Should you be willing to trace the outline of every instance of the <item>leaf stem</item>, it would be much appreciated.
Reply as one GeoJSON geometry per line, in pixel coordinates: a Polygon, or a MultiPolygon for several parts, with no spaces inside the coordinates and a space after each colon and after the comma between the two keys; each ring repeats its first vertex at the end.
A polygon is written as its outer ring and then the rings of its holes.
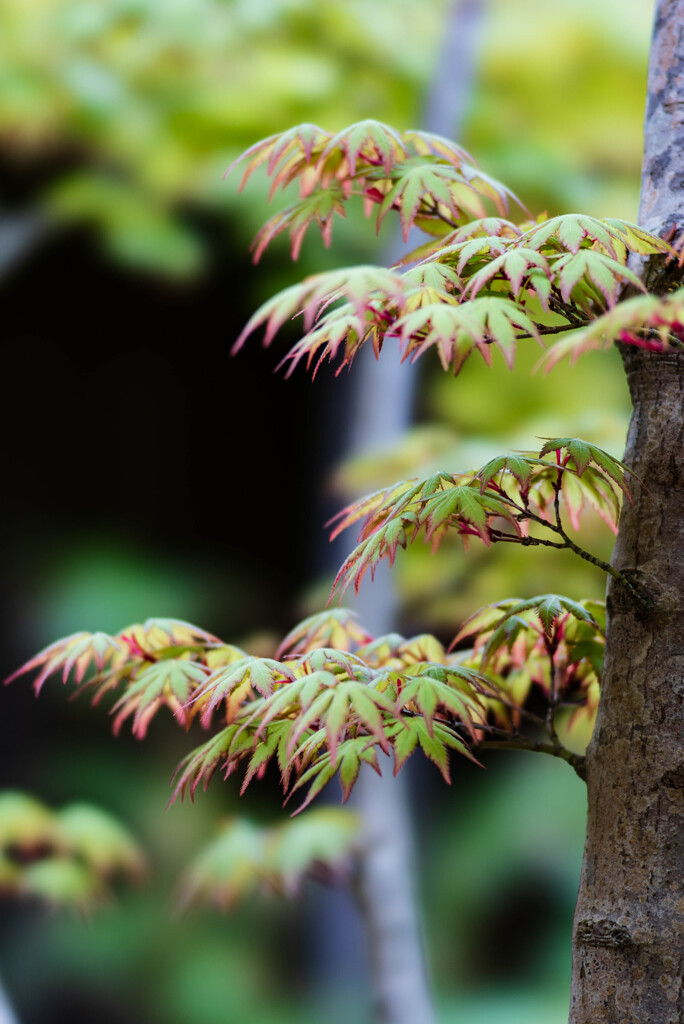
{"type": "MultiPolygon", "coordinates": [[[[518,510],[520,514],[518,518],[530,520],[547,529],[552,531],[562,538],[563,543],[557,543],[540,538],[521,538],[500,534],[496,531],[492,531],[492,540],[497,542],[508,540],[526,545],[540,545],[569,550],[608,574],[628,590],[639,604],[645,607],[650,607],[652,602],[647,595],[625,575],[605,561],[595,556],[578,545],[567,535],[561,521],[559,503],[560,483],[554,484],[554,506],[556,517],[556,523],[550,522],[532,512],[528,506],[524,508],[509,498],[511,505],[518,510]]],[[[561,474],[559,470],[559,479],[561,474]]]]}

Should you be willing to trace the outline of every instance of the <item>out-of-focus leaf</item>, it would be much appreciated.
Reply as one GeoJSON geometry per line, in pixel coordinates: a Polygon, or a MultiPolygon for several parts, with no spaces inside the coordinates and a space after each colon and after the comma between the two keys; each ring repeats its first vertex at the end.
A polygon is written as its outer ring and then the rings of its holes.
{"type": "Polygon", "coordinates": [[[344,872],[358,844],[359,824],[357,817],[349,811],[332,808],[323,808],[275,826],[260,827],[240,818],[234,819],[225,825],[218,836],[198,855],[185,874],[180,887],[181,905],[208,903],[228,911],[240,900],[260,889],[287,895],[297,891],[307,876],[331,878],[344,872]]]}

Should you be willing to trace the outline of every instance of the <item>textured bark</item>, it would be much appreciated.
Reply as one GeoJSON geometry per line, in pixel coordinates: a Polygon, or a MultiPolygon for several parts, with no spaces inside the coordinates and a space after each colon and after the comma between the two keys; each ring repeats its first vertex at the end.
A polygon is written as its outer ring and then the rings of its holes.
{"type": "Polygon", "coordinates": [[[684,421],[684,355],[661,357],[633,349],[624,356],[634,403],[626,459],[650,489],[641,489],[634,506],[625,506],[613,564],[622,571],[638,569],[637,578],[656,601],[653,609],[643,611],[619,585],[608,588],[609,636],[601,706],[586,765],[589,805],[585,857],[575,919],[571,1024],[677,1024],[684,1021],[684,765],[684,631],[681,624],[684,595],[684,421]]]}
{"type": "Polygon", "coordinates": [[[650,57],[645,121],[643,170],[639,220],[640,224],[650,230],[666,232],[677,224],[680,231],[684,226],[684,0],[660,0],[656,5],[653,37],[650,57]]]}
{"type": "MultiPolygon", "coordinates": [[[[588,814],[587,837],[573,937],[573,973],[570,1024],[681,1024],[684,1020],[684,625],[684,353],[662,355],[625,347],[623,358],[634,405],[625,458],[643,482],[634,505],[624,505],[613,566],[633,575],[653,601],[651,607],[639,606],[621,585],[609,585],[606,663],[597,726],[587,754],[588,814]]],[[[684,224],[684,0],[662,0],[656,6],[646,119],[644,168],[640,223],[659,234],[684,224]]],[[[660,292],[674,285],[672,267],[659,260],[644,269],[644,278],[652,290],[660,292]]]]}

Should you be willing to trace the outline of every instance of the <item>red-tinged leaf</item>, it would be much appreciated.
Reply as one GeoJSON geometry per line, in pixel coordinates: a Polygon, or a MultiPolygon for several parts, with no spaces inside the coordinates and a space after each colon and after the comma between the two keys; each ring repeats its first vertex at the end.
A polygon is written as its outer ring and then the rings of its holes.
{"type": "Polygon", "coordinates": [[[369,119],[354,124],[340,131],[329,140],[323,150],[320,158],[322,162],[337,149],[344,152],[351,177],[356,174],[359,159],[371,164],[380,163],[388,175],[391,171],[394,163],[406,157],[406,149],[400,136],[395,130],[380,122],[369,119]]]}
{"type": "Polygon", "coordinates": [[[556,283],[565,302],[571,303],[573,291],[580,281],[589,282],[600,292],[609,307],[616,304],[625,280],[638,289],[645,292],[645,288],[639,278],[629,267],[605,254],[589,249],[582,249],[575,254],[571,253],[553,260],[551,267],[556,283]]]}
{"type": "Polygon", "coordinates": [[[495,203],[497,210],[501,216],[508,212],[509,199],[516,203],[527,216],[532,216],[515,193],[496,179],[474,166],[464,165],[463,170],[465,176],[471,185],[482,195],[490,199],[495,203]]]}
{"type": "Polygon", "coordinates": [[[192,696],[190,702],[195,711],[199,711],[204,725],[208,725],[215,709],[221,702],[229,700],[245,683],[265,697],[271,694],[277,682],[295,679],[292,667],[272,659],[247,656],[240,660],[219,668],[210,674],[192,696]]]}
{"type": "Polygon", "coordinates": [[[405,283],[409,285],[409,290],[406,294],[404,304],[408,310],[417,306],[438,301],[442,296],[446,296],[448,301],[452,296],[460,293],[462,289],[462,283],[460,277],[452,267],[434,260],[428,260],[420,263],[403,274],[402,278],[405,283]]]}
{"type": "Polygon", "coordinates": [[[675,257],[677,251],[665,240],[630,222],[612,218],[606,218],[604,222],[607,226],[615,230],[624,240],[626,246],[630,251],[644,255],[659,253],[666,253],[675,257]]]}
{"type": "Polygon", "coordinates": [[[294,153],[301,155],[305,164],[311,163],[315,150],[320,150],[330,138],[330,134],[312,124],[301,124],[283,133],[278,133],[262,140],[253,145],[232,162],[224,174],[225,179],[235,167],[244,160],[248,161],[246,169],[239,187],[241,191],[248,179],[257,167],[268,161],[267,172],[269,176],[273,174],[279,162],[290,157],[294,153]]]}
{"type": "Polygon", "coordinates": [[[159,708],[166,706],[177,716],[182,724],[186,724],[186,714],[184,708],[196,688],[206,680],[208,671],[205,666],[189,660],[165,659],[150,665],[142,670],[131,682],[122,696],[110,711],[115,715],[114,734],[118,733],[123,722],[132,715],[133,719],[132,732],[139,739],[144,739],[150,720],[159,708]]]}
{"type": "Polygon", "coordinates": [[[645,348],[652,351],[680,350],[682,346],[682,326],[684,322],[684,287],[664,296],[644,295],[631,298],[621,302],[587,326],[573,333],[550,348],[540,364],[548,370],[568,354],[572,362],[585,351],[608,348],[616,341],[645,348]]]}
{"type": "Polygon", "coordinates": [[[139,646],[147,653],[154,654],[170,645],[181,646],[200,644],[210,647],[221,642],[217,637],[203,629],[183,620],[168,618],[150,618],[140,625],[134,624],[119,632],[115,638],[118,642],[125,641],[132,644],[134,654],[139,646]]]}
{"type": "Polygon", "coordinates": [[[557,249],[561,248],[572,253],[577,253],[585,242],[595,245],[614,259],[622,259],[628,246],[626,236],[606,222],[581,214],[567,214],[552,218],[532,227],[521,236],[521,244],[538,249],[547,246],[557,249]]]}
{"type": "Polygon", "coordinates": [[[561,595],[553,594],[545,594],[521,601],[510,600],[479,611],[470,624],[466,624],[460,634],[465,635],[466,626],[470,635],[475,632],[489,636],[482,650],[482,667],[489,665],[501,647],[511,648],[521,628],[525,628],[528,621],[535,621],[540,624],[535,627],[539,633],[549,638],[554,636],[559,619],[568,614],[578,621],[585,623],[598,630],[599,626],[590,611],[581,604],[561,595]],[[496,617],[485,614],[490,611],[496,613],[496,617]]]}
{"type": "MultiPolygon", "coordinates": [[[[326,526],[337,523],[330,535],[330,541],[334,540],[340,533],[361,519],[365,519],[369,523],[373,520],[374,514],[396,503],[395,514],[422,489],[422,481],[416,489],[414,480],[408,480],[376,492],[361,499],[345,507],[327,522],[326,526]]],[[[361,536],[366,534],[365,528],[361,536]]]]}
{"type": "Polygon", "coordinates": [[[320,756],[298,779],[293,788],[293,792],[310,783],[310,787],[304,803],[298,807],[294,814],[299,814],[306,807],[334,776],[338,770],[344,775],[343,787],[346,800],[357,777],[361,763],[368,763],[379,775],[380,771],[374,746],[376,741],[366,736],[357,738],[347,739],[339,747],[336,761],[332,760],[328,751],[320,756]]]}
{"type": "Polygon", "coordinates": [[[523,283],[535,269],[544,277],[550,277],[551,271],[547,258],[534,249],[513,246],[487,264],[470,279],[466,290],[469,295],[474,296],[489,286],[494,278],[505,278],[510,284],[513,296],[517,297],[522,289],[523,283]]]}
{"type": "Polygon", "coordinates": [[[80,683],[89,667],[94,664],[100,673],[105,664],[117,657],[120,661],[125,661],[125,650],[116,638],[103,633],[91,633],[84,632],[73,634],[54,643],[45,648],[7,678],[4,683],[8,684],[21,675],[41,669],[33,684],[36,694],[39,694],[45,681],[53,674],[61,673],[64,684],[73,671],[75,683],[80,683]]]}
{"type": "Polygon", "coordinates": [[[586,469],[591,463],[612,480],[623,492],[631,503],[632,497],[627,480],[627,473],[634,475],[631,470],[622,463],[595,445],[577,438],[556,438],[546,440],[540,452],[540,458],[551,452],[560,452],[565,451],[572,462],[578,477],[582,477],[586,469]]]}
{"type": "Polygon", "coordinates": [[[444,240],[444,244],[458,244],[478,237],[487,239],[495,237],[514,240],[521,237],[522,231],[516,224],[502,217],[489,217],[474,220],[458,228],[444,240]]]}
{"type": "Polygon", "coordinates": [[[580,516],[584,506],[584,490],[579,479],[575,474],[566,472],[562,474],[561,489],[561,494],[571,522],[572,528],[579,531],[580,525],[580,516]]]}
{"type": "Polygon", "coordinates": [[[454,649],[461,641],[467,637],[487,632],[500,620],[507,610],[513,608],[520,603],[518,599],[507,599],[507,600],[481,608],[466,620],[450,644],[449,650],[454,649]]]}
{"type": "Polygon", "coordinates": [[[267,735],[257,746],[249,761],[240,790],[240,795],[243,795],[255,775],[260,775],[263,770],[276,752],[282,736],[282,731],[277,728],[272,728],[267,735]]]}
{"type": "Polygon", "coordinates": [[[523,493],[528,490],[532,472],[532,460],[520,455],[511,455],[499,456],[491,460],[478,472],[475,478],[479,480],[481,493],[486,489],[497,476],[501,477],[507,473],[514,477],[518,482],[523,493]]]}
{"type": "Polygon", "coordinates": [[[620,509],[619,497],[609,478],[589,466],[577,481],[585,498],[616,536],[618,531],[618,521],[620,509]]]}
{"type": "Polygon", "coordinates": [[[467,151],[450,140],[438,134],[420,130],[410,130],[403,133],[404,144],[413,148],[419,156],[432,155],[448,161],[459,169],[463,163],[474,165],[475,161],[467,151]]]}
{"type": "Polygon", "coordinates": [[[394,734],[392,742],[394,757],[394,775],[397,775],[400,770],[411,755],[415,751],[418,741],[418,735],[416,725],[416,720],[411,718],[406,718],[401,721],[400,726],[394,734]]]}
{"type": "Polygon", "coordinates": [[[327,647],[348,652],[355,645],[367,643],[371,639],[369,634],[359,625],[356,613],[348,609],[339,608],[327,610],[305,619],[290,631],[282,642],[278,651],[278,656],[303,654],[318,647],[327,647]]]}
{"type": "MultiPolygon", "coordinates": [[[[358,776],[361,764],[361,759],[356,749],[352,748],[346,755],[341,758],[339,766],[339,777],[342,790],[343,803],[347,801],[358,776]]],[[[331,752],[331,756],[334,760],[335,755],[331,752]]]]}
{"type": "Polygon", "coordinates": [[[293,792],[301,786],[311,782],[307,795],[303,803],[293,812],[293,816],[302,812],[334,777],[338,766],[332,762],[330,755],[326,754],[309,769],[297,782],[294,787],[293,792]]]}
{"type": "Polygon", "coordinates": [[[345,303],[319,319],[316,327],[305,335],[291,350],[280,363],[278,368],[289,363],[286,376],[290,376],[298,364],[303,360],[308,370],[315,364],[313,377],[324,358],[332,361],[341,354],[341,367],[350,365],[363,344],[370,341],[376,351],[387,324],[382,324],[382,334],[379,315],[371,308],[364,315],[358,315],[350,303],[345,303]]]}
{"type": "Polygon", "coordinates": [[[398,209],[405,241],[419,213],[425,216],[439,216],[440,210],[455,220],[460,218],[465,210],[469,212],[484,213],[481,199],[476,188],[472,186],[456,168],[429,158],[414,157],[392,167],[391,187],[382,195],[377,221],[379,228],[389,209],[398,209]]]}
{"type": "Polygon", "coordinates": [[[560,600],[556,595],[547,595],[539,601],[535,609],[546,635],[552,636],[558,619],[562,613],[563,609],[563,605],[560,600]]]}
{"type": "Polygon", "coordinates": [[[183,799],[187,793],[193,799],[197,788],[202,782],[205,791],[214,773],[221,763],[225,763],[238,729],[237,724],[232,724],[187,755],[179,764],[172,780],[176,784],[169,804],[173,804],[180,795],[183,799]]]}
{"type": "Polygon", "coordinates": [[[328,187],[314,189],[271,218],[259,231],[253,243],[253,259],[256,264],[270,242],[284,231],[289,231],[291,242],[291,258],[296,261],[298,257],[303,239],[309,227],[316,222],[326,247],[330,244],[330,235],[334,215],[347,216],[344,204],[347,196],[340,185],[334,183],[328,187]]]}
{"type": "Polygon", "coordinates": [[[436,730],[431,735],[425,723],[420,719],[415,719],[415,727],[419,744],[425,756],[438,767],[446,783],[450,785],[449,758],[448,751],[443,739],[436,730]]]}
{"type": "Polygon", "coordinates": [[[268,346],[278,331],[302,308],[302,304],[308,296],[308,291],[304,289],[308,280],[300,284],[292,286],[279,293],[261,306],[251,317],[234,343],[231,351],[234,354],[242,348],[246,339],[259,327],[266,324],[266,329],[263,340],[264,346],[268,346]]]}

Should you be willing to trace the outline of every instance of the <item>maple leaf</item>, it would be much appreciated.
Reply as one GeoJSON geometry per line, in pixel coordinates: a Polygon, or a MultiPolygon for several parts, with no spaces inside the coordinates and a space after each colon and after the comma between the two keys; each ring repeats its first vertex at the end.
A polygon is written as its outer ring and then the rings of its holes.
{"type": "Polygon", "coordinates": [[[269,696],[278,682],[295,679],[294,673],[291,667],[275,659],[246,656],[219,667],[208,676],[206,674],[188,701],[191,706],[190,713],[201,713],[202,724],[207,726],[217,705],[223,701],[227,704],[227,715],[231,719],[242,702],[247,699],[253,690],[265,697],[269,696]]]}
{"type": "Polygon", "coordinates": [[[161,706],[167,706],[182,724],[189,724],[185,706],[193,693],[207,678],[208,670],[205,666],[189,660],[166,658],[149,665],[133,677],[124,693],[111,709],[115,716],[113,730],[117,735],[125,719],[133,715],[132,732],[139,739],[144,739],[150,721],[161,706]]]}
{"type": "Polygon", "coordinates": [[[591,463],[613,481],[625,495],[629,501],[633,501],[626,474],[635,475],[627,466],[604,451],[591,443],[577,438],[555,438],[546,440],[539,454],[541,458],[550,452],[557,452],[559,460],[561,451],[566,453],[560,464],[570,468],[581,478],[591,463]]]}
{"type": "Polygon", "coordinates": [[[505,498],[491,490],[481,489],[473,474],[457,475],[441,472],[417,483],[407,482],[374,496],[371,502],[364,498],[358,506],[353,505],[344,510],[333,536],[365,514],[365,522],[360,535],[360,542],[344,562],[335,579],[333,590],[343,594],[351,583],[357,591],[368,568],[373,576],[378,562],[385,557],[393,564],[398,547],[404,548],[416,539],[421,530],[425,530],[425,539],[438,546],[447,527],[456,527],[463,537],[479,536],[487,545],[490,541],[489,520],[495,518],[507,521],[514,533],[519,531],[518,524],[505,498]]]}
{"type": "Polygon", "coordinates": [[[511,599],[481,609],[468,619],[454,639],[452,646],[468,638],[474,639],[474,650],[466,653],[466,663],[494,678],[505,697],[492,701],[490,708],[500,722],[508,726],[520,722],[532,687],[538,687],[550,702],[549,710],[552,717],[560,707],[562,729],[569,734],[582,720],[592,725],[597,707],[605,644],[605,609],[600,603],[592,601],[575,602],[561,595],[549,594],[525,600],[511,599]]]}
{"type": "Polygon", "coordinates": [[[684,338],[684,287],[665,296],[641,295],[624,300],[586,326],[553,345],[538,364],[548,371],[564,357],[569,356],[573,363],[583,352],[610,348],[616,341],[658,352],[681,349],[684,338]]]}
{"type": "Polygon", "coordinates": [[[512,366],[517,338],[525,335],[540,340],[538,329],[521,306],[511,300],[488,295],[458,304],[430,304],[399,318],[393,326],[392,333],[398,336],[403,347],[405,358],[409,356],[414,360],[429,348],[436,347],[443,368],[457,374],[472,351],[477,349],[489,365],[491,361],[491,344],[501,349],[508,366],[512,366]]]}
{"type": "Polygon", "coordinates": [[[464,724],[470,734],[471,740],[475,741],[476,737],[472,727],[474,722],[482,723],[486,717],[486,705],[481,698],[484,693],[493,697],[493,685],[482,676],[465,666],[459,665],[446,666],[418,663],[397,674],[396,716],[406,711],[420,714],[430,734],[434,734],[434,719],[436,714],[445,715],[450,722],[455,719],[464,724]]]}
{"type": "Polygon", "coordinates": [[[401,137],[395,130],[387,125],[372,119],[367,119],[351,125],[340,131],[328,141],[321,155],[321,161],[339,149],[345,155],[350,175],[355,176],[359,160],[371,165],[380,164],[388,174],[396,162],[406,155],[406,149],[401,137]]]}
{"type": "Polygon", "coordinates": [[[330,648],[347,652],[355,645],[368,643],[371,637],[359,623],[357,615],[354,611],[342,608],[328,610],[308,617],[291,630],[283,640],[278,650],[278,656],[303,654],[318,648],[330,648]]]}
{"type": "Polygon", "coordinates": [[[254,262],[257,263],[272,240],[284,231],[289,231],[291,246],[291,259],[297,261],[307,229],[314,223],[318,226],[325,246],[329,246],[331,242],[334,215],[346,216],[344,201],[348,197],[342,185],[336,183],[325,187],[319,187],[312,190],[269,219],[256,236],[252,245],[254,262]]]}
{"type": "Polygon", "coordinates": [[[440,136],[424,132],[407,132],[402,135],[386,124],[370,119],[351,125],[333,136],[314,125],[304,124],[256,143],[233,163],[227,173],[244,159],[247,163],[240,189],[256,168],[265,164],[272,183],[269,197],[299,179],[300,199],[268,222],[258,235],[254,243],[256,261],[275,236],[290,229],[293,259],[297,257],[302,239],[309,225],[316,220],[325,243],[329,244],[333,213],[344,215],[344,203],[353,195],[364,195],[367,214],[378,203],[378,228],[390,208],[398,209],[405,237],[415,222],[428,230],[452,225],[465,218],[486,218],[484,199],[493,202],[500,214],[506,212],[509,199],[520,202],[506,187],[480,170],[464,150],[440,136]]]}
{"type": "Polygon", "coordinates": [[[624,263],[627,251],[642,253],[675,253],[671,246],[663,240],[628,222],[613,219],[601,220],[582,214],[565,214],[544,221],[532,227],[521,236],[520,244],[535,249],[550,247],[557,250],[563,249],[576,255],[584,245],[595,246],[615,260],[624,263]]]}
{"type": "Polygon", "coordinates": [[[544,636],[553,636],[560,619],[569,615],[580,621],[588,624],[598,630],[600,626],[588,609],[582,604],[562,595],[552,594],[546,594],[524,600],[512,599],[481,609],[467,620],[452,642],[452,647],[474,633],[493,630],[483,651],[482,665],[485,666],[489,658],[504,642],[508,647],[516,637],[505,630],[505,624],[512,619],[521,620],[522,613],[529,612],[537,619],[544,636]]]}
{"type": "Polygon", "coordinates": [[[266,325],[263,341],[264,346],[268,346],[278,331],[297,313],[302,313],[305,330],[309,331],[323,310],[339,300],[346,299],[349,306],[361,317],[367,309],[374,309],[380,306],[402,305],[406,285],[401,275],[385,268],[367,265],[359,265],[309,276],[300,283],[282,291],[262,305],[250,319],[234,344],[233,352],[239,351],[247,337],[262,325],[266,325]]]}
{"type": "Polygon", "coordinates": [[[18,669],[5,680],[7,684],[22,675],[41,668],[34,681],[34,688],[37,696],[48,676],[61,672],[63,684],[73,672],[76,683],[80,683],[89,668],[94,665],[100,672],[107,663],[115,662],[118,666],[125,658],[125,649],[117,639],[101,632],[80,632],[59,640],[49,645],[18,669]]]}
{"type": "Polygon", "coordinates": [[[221,647],[219,640],[208,632],[181,620],[157,618],[132,625],[112,636],[102,633],[85,633],[75,634],[51,645],[9,677],[7,683],[24,673],[41,669],[33,684],[37,694],[49,675],[61,673],[64,683],[71,676],[81,691],[87,688],[94,691],[93,704],[123,682],[126,686],[125,692],[112,710],[117,713],[113,731],[118,732],[123,721],[133,714],[133,731],[140,738],[144,737],[149,722],[160,707],[167,706],[186,724],[187,719],[183,708],[195,685],[205,678],[209,670],[202,662],[209,652],[221,647]],[[98,671],[92,676],[86,675],[92,667],[98,671]]]}
{"type": "Polygon", "coordinates": [[[313,124],[305,123],[294,127],[283,133],[277,133],[256,143],[238,157],[226,170],[224,177],[228,176],[235,167],[244,160],[248,161],[240,186],[241,191],[251,175],[262,164],[267,163],[267,172],[269,176],[277,172],[279,164],[284,164],[292,174],[291,162],[294,157],[297,173],[317,159],[331,137],[329,133],[313,124]]]}
{"type": "Polygon", "coordinates": [[[475,479],[479,480],[482,492],[491,485],[495,478],[499,478],[498,486],[503,487],[503,474],[509,474],[518,482],[522,493],[528,493],[534,466],[541,460],[533,460],[521,454],[509,454],[495,457],[477,472],[475,479]]]}
{"type": "Polygon", "coordinates": [[[546,305],[550,289],[551,269],[545,256],[533,249],[517,246],[512,246],[481,269],[469,280],[466,291],[470,295],[474,296],[491,284],[493,279],[497,277],[506,279],[509,283],[514,297],[519,296],[525,282],[537,282],[536,291],[541,301],[546,305]],[[547,282],[548,288],[538,284],[540,278],[547,282]]]}
{"type": "Polygon", "coordinates": [[[245,729],[243,722],[232,722],[218,733],[186,755],[177,767],[172,780],[175,785],[173,793],[169,802],[173,803],[180,796],[189,795],[192,800],[200,783],[206,791],[212,777],[219,766],[225,766],[232,754],[251,751],[254,737],[245,729]]]}
{"type": "Polygon", "coordinates": [[[344,803],[347,800],[356,781],[362,764],[369,764],[377,773],[381,774],[375,747],[379,740],[365,735],[348,739],[339,744],[334,757],[330,752],[325,752],[299,777],[293,788],[293,793],[303,786],[310,785],[306,798],[293,814],[298,814],[306,808],[339,771],[344,803]]]}
{"type": "Polygon", "coordinates": [[[454,750],[475,763],[479,764],[461,735],[446,724],[435,722],[431,733],[422,717],[405,717],[395,724],[389,732],[392,743],[395,761],[394,772],[395,776],[418,746],[426,757],[438,767],[445,781],[450,784],[449,751],[454,750]]]}
{"type": "MultiPolygon", "coordinates": [[[[472,220],[465,224],[443,235],[437,240],[432,240],[422,244],[404,256],[397,265],[401,266],[420,260],[430,261],[444,253],[445,249],[456,251],[453,247],[457,247],[476,238],[484,239],[499,238],[506,240],[516,240],[522,235],[522,229],[511,221],[500,217],[486,217],[472,220]]],[[[495,243],[500,246],[500,251],[505,251],[502,243],[495,243]]]]}
{"type": "MultiPolygon", "coordinates": [[[[398,211],[405,242],[419,212],[426,216],[434,216],[440,219],[450,218],[456,221],[468,215],[482,218],[486,213],[482,197],[476,188],[468,182],[461,170],[432,158],[414,157],[394,166],[390,182],[380,191],[371,188],[367,195],[375,196],[376,192],[379,205],[376,224],[379,229],[388,211],[393,208],[398,211]]],[[[368,175],[368,179],[371,183],[384,177],[385,171],[368,175]]]]}
{"type": "Polygon", "coordinates": [[[576,253],[570,253],[553,261],[552,268],[555,283],[559,289],[565,302],[582,306],[586,297],[590,302],[596,297],[590,292],[587,296],[587,284],[593,285],[603,298],[608,307],[614,306],[617,301],[624,282],[628,281],[639,290],[646,291],[644,286],[637,275],[623,263],[603,253],[588,249],[581,249],[576,253]]]}
{"type": "Polygon", "coordinates": [[[360,647],[356,654],[367,664],[375,668],[391,668],[398,669],[424,662],[435,664],[446,664],[447,658],[446,652],[440,641],[430,634],[423,634],[407,639],[397,633],[391,633],[374,639],[360,647]]]}

